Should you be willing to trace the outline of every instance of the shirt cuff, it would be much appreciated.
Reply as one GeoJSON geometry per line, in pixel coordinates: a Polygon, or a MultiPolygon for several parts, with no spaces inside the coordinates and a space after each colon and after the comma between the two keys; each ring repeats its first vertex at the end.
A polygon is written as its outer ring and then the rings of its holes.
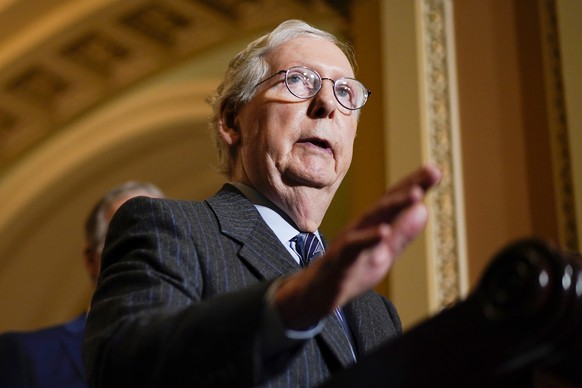
{"type": "Polygon", "coordinates": [[[315,325],[305,330],[293,330],[286,327],[282,321],[279,314],[274,305],[274,295],[282,280],[277,278],[269,287],[265,295],[266,302],[266,306],[263,317],[262,326],[261,354],[267,359],[273,356],[292,349],[299,345],[304,341],[314,337],[322,331],[324,322],[320,321],[315,325]]]}

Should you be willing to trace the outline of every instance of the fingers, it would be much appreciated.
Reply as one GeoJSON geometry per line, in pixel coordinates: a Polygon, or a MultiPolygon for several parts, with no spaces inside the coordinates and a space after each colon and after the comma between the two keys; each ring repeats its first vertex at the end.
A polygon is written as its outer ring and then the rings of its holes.
{"type": "Polygon", "coordinates": [[[428,190],[436,185],[440,180],[442,175],[439,169],[433,165],[427,164],[405,178],[390,189],[385,196],[394,202],[391,206],[390,211],[383,213],[385,215],[392,213],[389,219],[391,229],[390,244],[393,255],[398,256],[423,229],[425,227],[428,217],[427,208],[422,202],[428,190]]]}
{"type": "Polygon", "coordinates": [[[387,242],[391,256],[395,258],[423,231],[428,219],[428,212],[426,207],[422,202],[418,201],[408,206],[399,207],[398,213],[391,209],[391,212],[397,213],[389,218],[389,220],[381,215],[376,215],[377,223],[375,219],[370,219],[369,225],[360,225],[363,229],[352,231],[348,238],[345,242],[346,246],[343,253],[348,257],[354,257],[364,250],[383,240],[387,242]]]}
{"type": "Polygon", "coordinates": [[[420,176],[419,185],[423,188],[424,192],[438,184],[442,178],[442,173],[439,168],[431,164],[427,164],[420,168],[420,176]]]}
{"type": "MultiPolygon", "coordinates": [[[[343,264],[348,265],[357,258],[362,251],[375,245],[390,234],[390,226],[386,224],[380,224],[380,225],[357,230],[352,230],[340,236],[341,244],[341,250],[337,254],[343,264]]],[[[329,252],[333,254],[336,252],[329,252]]]]}
{"type": "Polygon", "coordinates": [[[428,190],[439,182],[441,178],[441,172],[435,167],[427,164],[411,174],[392,188],[378,201],[379,202],[342,235],[342,240],[338,246],[341,250],[335,253],[341,260],[342,265],[348,267],[355,261],[361,260],[363,252],[367,259],[368,268],[372,274],[376,258],[380,264],[378,274],[384,275],[384,271],[388,269],[407,246],[421,233],[425,226],[428,218],[428,212],[423,200],[428,190]]]}
{"type": "Polygon", "coordinates": [[[387,192],[387,194],[392,194],[401,191],[409,191],[414,187],[418,187],[424,193],[434,186],[440,181],[442,174],[438,168],[431,164],[426,164],[391,187],[387,192]]]}
{"type": "Polygon", "coordinates": [[[428,213],[426,207],[423,203],[417,203],[408,209],[400,215],[393,224],[391,228],[390,241],[390,245],[393,255],[397,256],[421,233],[425,226],[428,218],[428,213]]]}
{"type": "Polygon", "coordinates": [[[439,169],[431,165],[425,165],[396,184],[392,186],[380,199],[360,220],[359,227],[368,227],[380,223],[392,223],[406,210],[423,200],[428,190],[436,185],[441,180],[441,173],[439,169]]]}

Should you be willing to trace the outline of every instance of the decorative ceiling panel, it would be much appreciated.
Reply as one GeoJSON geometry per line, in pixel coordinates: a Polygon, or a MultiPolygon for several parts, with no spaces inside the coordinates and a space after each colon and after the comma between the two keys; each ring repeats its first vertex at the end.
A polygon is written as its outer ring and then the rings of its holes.
{"type": "MultiPolygon", "coordinates": [[[[288,18],[301,18],[308,21],[315,18],[334,20],[339,27],[343,24],[343,8],[331,1],[223,0],[174,0],[156,1],[135,0],[103,2],[103,7],[75,18],[65,3],[55,3],[52,16],[58,12],[63,13],[54,19],[66,25],[55,28],[52,34],[39,36],[25,53],[0,64],[0,175],[23,153],[89,109],[148,76],[193,57],[206,48],[269,28],[288,18]]],[[[22,20],[22,26],[32,25],[35,20],[22,20]]],[[[0,24],[4,15],[12,13],[1,10],[0,24]]],[[[18,38],[18,32],[12,32],[11,38],[18,38]]],[[[10,43],[5,40],[1,44],[7,48],[10,43]]]]}
{"type": "Polygon", "coordinates": [[[113,75],[116,67],[121,64],[130,60],[131,48],[127,45],[99,31],[90,31],[64,46],[60,54],[67,59],[74,62],[90,71],[94,72],[103,77],[109,77],[113,75]]]}

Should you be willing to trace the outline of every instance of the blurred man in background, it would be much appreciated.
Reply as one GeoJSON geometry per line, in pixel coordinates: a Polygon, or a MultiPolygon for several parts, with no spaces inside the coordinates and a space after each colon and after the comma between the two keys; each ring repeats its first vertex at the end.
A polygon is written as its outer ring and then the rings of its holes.
{"type": "MultiPolygon", "coordinates": [[[[81,350],[86,320],[85,312],[73,320],[63,324],[30,332],[14,332],[0,335],[0,387],[83,387],[87,386],[81,355],[81,350]]],[[[137,196],[164,197],[162,191],[153,184],[130,181],[120,185],[107,192],[94,206],[86,219],[85,228],[85,247],[83,251],[84,262],[94,290],[98,279],[103,248],[110,221],[117,210],[125,201],[137,196]]]]}

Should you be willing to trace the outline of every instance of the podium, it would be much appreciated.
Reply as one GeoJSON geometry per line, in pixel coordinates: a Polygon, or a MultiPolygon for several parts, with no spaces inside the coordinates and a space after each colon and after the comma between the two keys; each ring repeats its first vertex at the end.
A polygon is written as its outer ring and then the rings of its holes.
{"type": "Polygon", "coordinates": [[[494,256],[475,290],[465,299],[410,329],[402,335],[363,358],[354,366],[336,374],[323,387],[582,387],[582,257],[578,254],[561,251],[539,239],[525,239],[510,244],[494,256]]]}

